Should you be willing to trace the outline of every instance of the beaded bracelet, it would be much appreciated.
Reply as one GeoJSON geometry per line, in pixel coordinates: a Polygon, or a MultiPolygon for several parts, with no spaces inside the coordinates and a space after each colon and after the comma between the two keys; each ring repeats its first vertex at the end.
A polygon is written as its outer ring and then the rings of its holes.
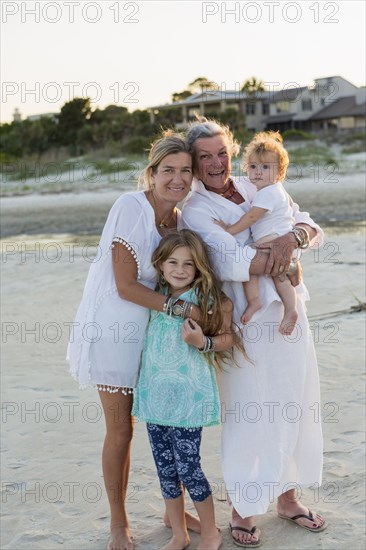
{"type": "Polygon", "coordinates": [[[212,337],[208,336],[204,336],[205,341],[204,342],[204,346],[201,348],[197,348],[200,353],[207,353],[215,350],[215,343],[212,337]]]}

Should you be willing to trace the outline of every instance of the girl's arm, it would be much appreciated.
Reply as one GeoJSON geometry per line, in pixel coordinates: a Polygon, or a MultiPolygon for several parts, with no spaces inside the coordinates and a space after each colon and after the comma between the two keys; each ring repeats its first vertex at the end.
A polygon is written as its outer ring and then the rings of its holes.
{"type": "MultiPolygon", "coordinates": [[[[112,253],[113,269],[117,288],[119,296],[124,299],[146,308],[162,312],[167,297],[149,288],[138,282],[137,275],[137,268],[136,261],[131,252],[123,244],[115,243],[112,253]]],[[[197,306],[194,306],[192,312],[193,319],[200,320],[200,311],[197,306]]]]}
{"type": "MultiPolygon", "coordinates": [[[[234,336],[232,328],[232,321],[233,303],[227,298],[225,298],[222,303],[223,317],[223,325],[219,335],[211,337],[214,342],[214,349],[217,351],[222,351],[233,348],[234,342],[234,336]]],[[[204,348],[205,342],[205,337],[200,326],[192,319],[186,319],[182,326],[182,337],[185,342],[200,349],[204,348]]]]}
{"type": "Polygon", "coordinates": [[[234,235],[249,228],[252,225],[265,214],[269,210],[262,208],[256,207],[254,206],[235,223],[231,225],[229,224],[225,224],[223,221],[213,218],[214,223],[215,223],[232,235],[234,235]]]}

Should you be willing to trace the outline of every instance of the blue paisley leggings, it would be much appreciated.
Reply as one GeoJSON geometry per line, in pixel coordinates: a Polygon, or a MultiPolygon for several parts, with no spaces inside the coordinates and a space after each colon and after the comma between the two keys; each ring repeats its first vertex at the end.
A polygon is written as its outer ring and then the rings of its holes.
{"type": "Polygon", "coordinates": [[[170,427],[147,423],[147,429],[150,443],[160,482],[161,491],[164,499],[174,499],[179,497],[182,493],[182,484],[186,487],[192,500],[197,502],[201,502],[207,499],[211,494],[210,486],[201,468],[200,461],[200,448],[202,432],[202,428],[184,428],[170,427]]]}

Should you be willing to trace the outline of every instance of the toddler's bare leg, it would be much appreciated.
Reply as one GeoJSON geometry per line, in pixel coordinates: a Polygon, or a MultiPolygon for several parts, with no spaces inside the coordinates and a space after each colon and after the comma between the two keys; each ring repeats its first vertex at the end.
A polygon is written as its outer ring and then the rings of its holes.
{"type": "Polygon", "coordinates": [[[243,283],[244,292],[246,296],[248,304],[246,309],[241,317],[241,322],[244,324],[249,322],[256,311],[258,311],[262,306],[262,305],[259,293],[259,277],[256,275],[251,275],[249,281],[243,283]]]}
{"type": "Polygon", "coordinates": [[[295,289],[296,288],[292,287],[290,280],[286,277],[282,282],[277,276],[273,278],[274,283],[284,305],[284,315],[281,323],[279,329],[279,333],[286,335],[290,335],[294,328],[298,317],[297,306],[297,298],[295,289]]]}

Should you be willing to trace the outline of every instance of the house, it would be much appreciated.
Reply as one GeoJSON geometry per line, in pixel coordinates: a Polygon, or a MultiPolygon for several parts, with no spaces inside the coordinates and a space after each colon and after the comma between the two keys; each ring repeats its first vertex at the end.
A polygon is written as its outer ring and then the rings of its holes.
{"type": "Polygon", "coordinates": [[[235,90],[204,90],[181,101],[149,108],[150,118],[153,123],[158,113],[174,109],[180,111],[180,121],[176,125],[178,129],[186,128],[189,121],[194,119],[195,113],[207,116],[218,116],[230,108],[246,115],[246,125],[249,130],[256,131],[267,129],[284,131],[290,129],[297,129],[307,131],[323,131],[334,129],[341,131],[348,129],[365,129],[366,123],[366,87],[359,88],[340,76],[323,77],[315,80],[312,86],[293,87],[286,87],[278,91],[268,91],[251,94],[235,90]]]}
{"type": "Polygon", "coordinates": [[[229,109],[234,109],[240,113],[246,115],[246,126],[254,131],[264,126],[265,120],[269,113],[269,108],[270,92],[258,92],[254,94],[243,92],[239,90],[203,90],[202,92],[194,94],[186,99],[168,104],[156,106],[148,108],[151,122],[154,123],[155,117],[158,113],[173,109],[180,110],[182,120],[175,125],[179,129],[186,128],[189,121],[194,119],[196,113],[208,117],[217,116],[229,109]]]}
{"type": "Polygon", "coordinates": [[[32,121],[36,121],[41,119],[42,118],[48,118],[57,121],[59,113],[43,113],[41,114],[31,115],[27,117],[27,120],[32,121]]]}

